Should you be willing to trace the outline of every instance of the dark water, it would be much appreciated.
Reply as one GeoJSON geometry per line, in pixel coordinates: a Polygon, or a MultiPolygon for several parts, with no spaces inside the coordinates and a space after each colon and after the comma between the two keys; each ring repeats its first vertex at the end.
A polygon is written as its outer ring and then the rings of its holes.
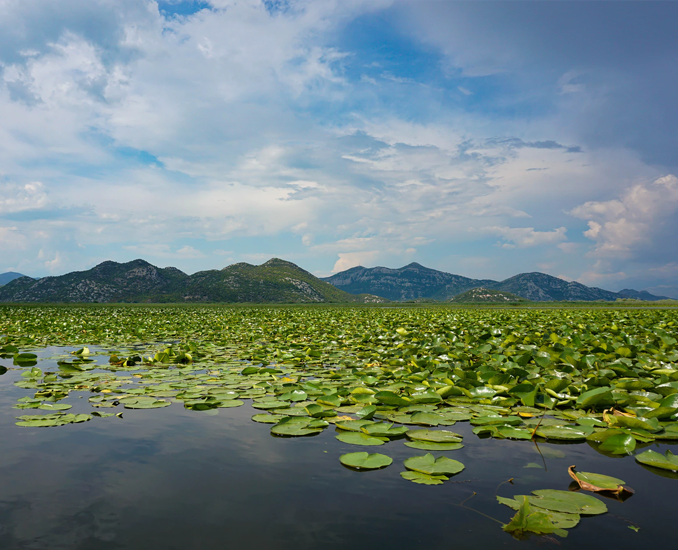
{"type": "MultiPolygon", "coordinates": [[[[11,370],[0,378],[0,549],[147,550],[152,549],[201,550],[237,548],[262,549],[454,549],[562,547],[582,549],[608,547],[622,549],[662,544],[672,547],[678,480],[658,476],[637,464],[632,457],[612,458],[602,456],[586,444],[568,445],[541,444],[547,469],[524,468],[529,463],[544,464],[533,443],[478,439],[468,423],[458,423],[450,429],[464,434],[464,449],[443,453],[464,463],[467,469],[441,486],[420,486],[400,478],[404,458],[424,454],[397,441],[377,448],[356,447],[336,441],[333,427],[315,437],[286,439],[271,437],[270,426],[249,420],[257,412],[248,405],[222,410],[214,417],[183,409],[180,404],[157,410],[125,410],[123,419],[113,417],[54,428],[21,428],[14,425],[15,416],[43,412],[12,409],[17,398],[32,394],[13,385],[20,372],[11,370]],[[466,505],[506,523],[515,512],[497,503],[494,496],[500,483],[514,477],[514,485],[500,485],[497,494],[508,497],[538,489],[567,489],[570,483],[566,468],[575,463],[579,470],[603,473],[624,479],[637,493],[624,503],[605,498],[609,514],[584,518],[566,539],[534,537],[526,541],[516,541],[491,519],[458,505],[467,499],[466,505]],[[395,462],[384,470],[357,473],[339,464],[340,454],[364,450],[388,454],[395,462]],[[548,458],[553,449],[566,453],[564,458],[548,458]],[[629,524],[639,525],[639,533],[628,529],[629,524]]],[[[75,404],[69,412],[93,412],[86,400],[75,393],[66,402],[75,404]]],[[[663,452],[667,445],[653,445],[654,450],[663,452]]],[[[49,367],[49,360],[37,366],[49,367]]]]}

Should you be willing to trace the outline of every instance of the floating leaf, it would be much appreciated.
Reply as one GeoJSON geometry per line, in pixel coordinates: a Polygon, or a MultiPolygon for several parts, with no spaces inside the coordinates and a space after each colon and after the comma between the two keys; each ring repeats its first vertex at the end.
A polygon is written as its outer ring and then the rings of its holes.
{"type": "Polygon", "coordinates": [[[593,432],[593,428],[584,426],[540,426],[536,431],[536,435],[547,439],[562,440],[585,440],[587,436],[593,432]]]}
{"type": "Polygon", "coordinates": [[[462,441],[462,436],[456,433],[444,430],[434,430],[423,429],[419,430],[409,430],[406,434],[408,438],[412,440],[445,443],[457,443],[462,441]]]}
{"type": "Polygon", "coordinates": [[[428,453],[426,455],[413,457],[405,460],[404,464],[407,469],[430,475],[453,475],[459,473],[464,469],[464,465],[460,462],[443,456],[436,459],[432,454],[428,453]]]}
{"type": "Polygon", "coordinates": [[[323,428],[311,425],[311,419],[307,417],[285,417],[277,424],[271,428],[271,433],[279,436],[296,437],[314,435],[322,432],[323,428]]]}
{"type": "Polygon", "coordinates": [[[629,454],[636,448],[636,440],[631,435],[623,433],[612,435],[607,438],[599,445],[598,449],[613,454],[629,454]]]}
{"type": "Polygon", "coordinates": [[[366,452],[356,452],[342,455],[339,460],[343,465],[360,470],[370,470],[383,468],[389,466],[393,461],[391,458],[385,455],[377,453],[369,454],[366,452]]]}
{"type": "Polygon", "coordinates": [[[574,513],[585,515],[597,515],[607,512],[607,507],[603,502],[592,496],[566,491],[546,489],[533,491],[534,496],[528,497],[531,504],[557,512],[574,513]]]}
{"type": "Polygon", "coordinates": [[[393,427],[393,424],[389,423],[373,423],[362,426],[360,430],[365,434],[378,437],[397,437],[405,434],[408,430],[408,428],[404,426],[393,427]]]}
{"type": "Polygon", "coordinates": [[[510,533],[515,537],[519,539],[525,538],[529,533],[533,533],[541,535],[554,533],[562,537],[567,536],[567,532],[563,529],[557,528],[551,520],[546,512],[538,509],[533,510],[526,496],[519,496],[515,498],[519,504],[518,511],[508,524],[503,526],[503,530],[510,533]]]}
{"type": "Polygon", "coordinates": [[[444,443],[428,441],[407,441],[403,444],[408,447],[421,450],[434,451],[447,451],[456,450],[464,447],[464,445],[460,443],[444,443]]]}
{"type": "Polygon", "coordinates": [[[669,449],[664,455],[652,450],[648,450],[635,456],[635,458],[639,463],[657,468],[678,472],[678,456],[673,454],[669,449]]]}
{"type": "Polygon", "coordinates": [[[384,440],[376,437],[369,436],[363,433],[353,432],[347,432],[349,431],[340,433],[335,436],[338,440],[348,444],[368,446],[376,446],[384,444],[384,440]]]}
{"type": "Polygon", "coordinates": [[[624,492],[633,493],[632,489],[625,487],[625,481],[613,477],[600,474],[585,472],[575,472],[575,466],[573,465],[568,468],[568,472],[570,476],[579,486],[583,490],[594,492],[610,492],[618,495],[624,492]]]}
{"type": "Polygon", "coordinates": [[[448,480],[449,478],[443,475],[430,475],[415,471],[400,472],[401,477],[408,480],[418,484],[431,485],[439,485],[448,480]]]}
{"type": "Polygon", "coordinates": [[[282,415],[272,414],[257,414],[252,416],[252,420],[256,422],[263,423],[277,424],[281,420],[286,417],[282,415]]]}

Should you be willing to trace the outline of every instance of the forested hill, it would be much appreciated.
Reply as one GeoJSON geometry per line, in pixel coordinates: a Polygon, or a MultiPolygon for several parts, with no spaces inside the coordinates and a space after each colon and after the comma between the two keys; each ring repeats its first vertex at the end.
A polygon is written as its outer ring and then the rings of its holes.
{"type": "Polygon", "coordinates": [[[106,261],[87,271],[73,272],[60,276],[35,279],[26,276],[18,278],[0,288],[0,302],[39,302],[43,303],[70,302],[232,302],[274,303],[353,302],[359,303],[387,301],[375,296],[358,296],[347,293],[321,280],[290,262],[274,258],[259,266],[242,263],[235,264],[220,270],[210,270],[188,275],[173,267],[160,268],[140,259],[125,263],[106,261]]]}

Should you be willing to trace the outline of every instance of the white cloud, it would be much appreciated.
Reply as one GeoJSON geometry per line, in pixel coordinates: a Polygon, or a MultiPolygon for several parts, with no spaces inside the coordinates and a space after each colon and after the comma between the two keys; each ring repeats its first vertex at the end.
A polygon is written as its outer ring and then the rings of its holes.
{"type": "Polygon", "coordinates": [[[337,273],[352,268],[352,267],[369,265],[373,264],[375,259],[381,255],[379,251],[374,250],[372,251],[367,251],[343,253],[338,254],[339,258],[335,263],[331,273],[337,273]]]}
{"type": "Polygon", "coordinates": [[[495,227],[485,227],[480,232],[501,236],[504,241],[503,248],[524,248],[543,245],[560,243],[566,239],[567,228],[563,227],[558,228],[551,231],[537,231],[531,227],[520,228],[502,227],[493,226],[495,227]]]}
{"type": "Polygon", "coordinates": [[[20,185],[14,183],[0,184],[0,214],[19,212],[26,210],[37,209],[45,207],[49,202],[48,197],[41,182],[36,181],[20,185]]]}
{"type": "Polygon", "coordinates": [[[143,256],[155,258],[184,259],[192,259],[203,258],[206,256],[202,252],[188,245],[179,248],[174,251],[169,245],[163,244],[144,244],[140,245],[134,245],[124,246],[125,249],[143,256]]]}
{"type": "Polygon", "coordinates": [[[27,240],[25,236],[19,232],[18,227],[0,227],[0,243],[4,251],[15,250],[24,250],[27,244],[27,240]]]}
{"type": "Polygon", "coordinates": [[[651,248],[668,246],[663,236],[668,237],[667,230],[671,231],[678,213],[678,179],[673,174],[658,178],[650,184],[640,183],[634,185],[622,193],[621,197],[601,202],[589,201],[573,209],[568,213],[587,222],[589,229],[583,234],[595,243],[594,249],[591,253],[594,257],[615,259],[632,258],[647,252],[651,248]]]}

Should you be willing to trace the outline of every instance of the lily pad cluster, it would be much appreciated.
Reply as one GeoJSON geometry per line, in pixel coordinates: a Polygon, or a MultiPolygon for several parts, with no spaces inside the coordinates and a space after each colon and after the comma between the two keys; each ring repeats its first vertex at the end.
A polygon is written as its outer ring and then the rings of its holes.
{"type": "Polygon", "coordinates": [[[512,499],[501,497],[497,497],[498,502],[518,511],[516,515],[502,528],[517,538],[526,538],[531,533],[542,535],[547,534],[555,534],[562,537],[567,537],[567,529],[573,528],[579,523],[582,516],[598,515],[607,512],[607,507],[604,502],[592,496],[575,492],[547,489],[533,491],[531,495],[517,495],[512,499]]]}
{"type": "MultiPolygon", "coordinates": [[[[436,453],[461,448],[461,437],[444,435],[457,422],[470,421],[477,436],[502,439],[586,442],[603,454],[614,456],[634,453],[653,442],[678,440],[678,328],[672,311],[588,310],[463,310],[446,308],[290,307],[25,307],[3,306],[0,321],[0,358],[3,368],[23,369],[18,386],[30,392],[15,407],[65,414],[73,393],[85,392],[92,409],[162,409],[178,402],[191,411],[215,414],[221,409],[242,406],[247,399],[258,411],[253,420],[271,425],[271,434],[280,437],[312,436],[334,428],[337,439],[353,445],[380,446],[401,438],[408,447],[436,453]],[[37,367],[36,351],[46,345],[73,345],[73,352],[56,358],[57,368],[47,372],[37,367]]],[[[671,464],[670,457],[644,464],[671,464]]]]}

